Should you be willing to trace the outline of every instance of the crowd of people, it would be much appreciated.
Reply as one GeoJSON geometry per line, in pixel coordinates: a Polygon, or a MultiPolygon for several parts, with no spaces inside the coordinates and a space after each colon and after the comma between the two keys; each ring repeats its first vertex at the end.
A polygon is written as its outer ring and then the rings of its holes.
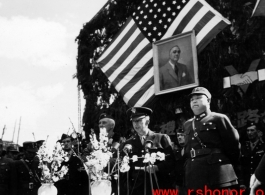
{"type": "MultiPolygon", "coordinates": [[[[128,172],[120,172],[118,181],[111,176],[112,194],[131,195],[151,195],[156,190],[178,190],[179,195],[202,194],[207,194],[209,190],[213,192],[218,190],[236,194],[249,194],[253,195],[258,192],[264,195],[265,173],[265,144],[259,133],[261,129],[257,121],[249,121],[246,126],[247,141],[240,141],[239,133],[233,126],[226,115],[214,112],[210,110],[211,94],[205,87],[195,87],[189,96],[190,100],[190,106],[195,116],[186,121],[183,126],[176,131],[177,142],[173,143],[168,135],[153,131],[148,128],[151,119],[152,109],[144,107],[132,107],[127,112],[133,127],[127,138],[121,137],[115,132],[115,120],[110,116],[103,113],[99,119],[99,128],[105,128],[109,139],[109,145],[113,154],[110,162],[115,162],[117,157],[127,156],[131,158],[135,155],[141,157],[148,153],[160,152],[165,154],[165,159],[154,163],[144,162],[142,157],[135,161],[129,161],[130,167],[128,172]]],[[[2,140],[0,140],[0,195],[37,195],[38,189],[41,185],[41,171],[38,166],[39,162],[36,153],[44,140],[36,142],[23,142],[23,150],[19,151],[12,146],[8,146],[4,154],[2,140]]],[[[62,163],[70,169],[64,178],[54,183],[60,195],[88,195],[90,188],[89,178],[84,166],[86,159],[76,156],[76,138],[70,135],[63,134],[58,142],[62,144],[64,151],[68,153],[69,161],[62,163]]],[[[84,142],[78,150],[81,156],[87,156],[93,149],[91,143],[84,142]]]]}

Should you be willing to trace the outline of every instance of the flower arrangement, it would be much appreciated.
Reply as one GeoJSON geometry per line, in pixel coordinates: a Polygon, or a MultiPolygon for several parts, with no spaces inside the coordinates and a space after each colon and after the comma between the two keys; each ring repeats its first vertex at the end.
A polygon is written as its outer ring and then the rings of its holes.
{"type": "Polygon", "coordinates": [[[88,168],[91,174],[91,179],[95,181],[104,179],[108,179],[109,174],[104,172],[103,170],[108,164],[112,155],[108,146],[108,135],[105,128],[101,128],[100,131],[99,137],[99,141],[98,141],[94,132],[92,130],[90,137],[91,144],[93,149],[90,155],[86,156],[86,158],[87,162],[85,164],[88,168]]]}
{"type": "Polygon", "coordinates": [[[37,153],[37,155],[39,159],[39,166],[38,166],[42,171],[41,181],[44,183],[52,183],[57,181],[63,178],[64,176],[68,171],[68,167],[64,165],[62,167],[62,162],[66,162],[70,159],[69,158],[67,154],[62,148],[61,144],[57,142],[52,152],[50,152],[46,142],[44,142],[42,146],[40,148],[37,153]]]}
{"type": "Polygon", "coordinates": [[[120,171],[122,172],[126,172],[130,170],[129,162],[131,159],[133,163],[134,162],[138,161],[139,158],[143,158],[143,163],[150,163],[152,166],[156,161],[157,160],[161,161],[165,160],[165,154],[158,151],[159,152],[153,153],[147,153],[141,157],[136,156],[138,155],[133,155],[132,158],[127,157],[129,156],[124,156],[123,161],[122,159],[120,171]]]}

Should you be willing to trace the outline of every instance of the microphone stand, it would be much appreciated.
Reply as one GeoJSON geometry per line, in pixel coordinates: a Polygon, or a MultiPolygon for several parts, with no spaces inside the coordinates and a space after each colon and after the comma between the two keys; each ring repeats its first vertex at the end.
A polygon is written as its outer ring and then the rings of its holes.
{"type": "MultiPolygon", "coordinates": [[[[149,161],[148,164],[150,168],[149,175],[150,177],[151,193],[153,193],[153,188],[154,190],[153,185],[152,176],[152,172],[153,172],[156,184],[157,184],[158,190],[159,188],[158,182],[157,178],[156,173],[153,166],[149,161]]],[[[148,144],[148,140],[147,143],[145,145],[146,148],[145,149],[146,153],[150,153],[149,150],[152,146],[153,142],[152,144],[152,141],[149,141],[151,145],[146,145],[148,144]]],[[[146,168],[146,165],[145,166],[146,168]]],[[[146,172],[146,169],[145,170],[146,172]]]]}
{"type": "Polygon", "coordinates": [[[118,185],[117,186],[118,190],[117,188],[118,192],[117,191],[118,195],[120,195],[120,172],[119,168],[120,170],[119,165],[119,160],[120,156],[119,149],[117,149],[117,156],[118,164],[117,162],[118,170],[118,185]]]}
{"type": "Polygon", "coordinates": [[[144,195],[146,195],[146,164],[145,162],[144,169],[144,195]]]}

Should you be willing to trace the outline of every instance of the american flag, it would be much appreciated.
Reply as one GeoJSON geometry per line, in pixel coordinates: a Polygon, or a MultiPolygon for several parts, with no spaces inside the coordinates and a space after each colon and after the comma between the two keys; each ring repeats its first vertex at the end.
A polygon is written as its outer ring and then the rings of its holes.
{"type": "Polygon", "coordinates": [[[203,0],[144,0],[127,21],[111,43],[97,61],[102,70],[119,93],[122,95],[125,102],[128,106],[143,106],[155,96],[154,78],[153,57],[152,43],[158,40],[163,39],[182,33],[195,30],[197,50],[199,52],[223,29],[231,23],[223,17],[207,3],[203,0]]]}

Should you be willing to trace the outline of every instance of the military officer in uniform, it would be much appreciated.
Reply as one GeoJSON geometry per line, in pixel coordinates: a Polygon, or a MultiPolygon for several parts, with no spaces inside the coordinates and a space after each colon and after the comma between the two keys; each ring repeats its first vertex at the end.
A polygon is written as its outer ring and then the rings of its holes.
{"type": "Polygon", "coordinates": [[[187,159],[185,163],[185,184],[188,189],[196,193],[196,190],[204,190],[205,186],[209,189],[231,188],[238,184],[237,177],[233,168],[232,163],[237,163],[240,156],[240,150],[239,135],[236,129],[232,125],[228,117],[222,114],[210,111],[211,94],[205,87],[195,87],[189,96],[190,98],[190,106],[194,114],[194,118],[190,119],[184,123],[183,127],[185,135],[185,142],[184,155],[187,159]]]}
{"type": "Polygon", "coordinates": [[[173,149],[176,161],[175,168],[174,170],[172,179],[175,181],[175,185],[178,190],[179,190],[179,194],[181,195],[185,194],[186,190],[184,187],[183,183],[184,177],[184,164],[185,160],[183,156],[185,140],[185,136],[184,131],[182,128],[179,128],[176,133],[177,135],[177,145],[176,143],[174,148],[175,149],[173,149]]]}
{"type": "Polygon", "coordinates": [[[148,128],[150,121],[150,117],[152,110],[148,108],[144,107],[133,107],[126,111],[132,122],[133,127],[137,133],[137,134],[126,141],[123,148],[124,152],[130,156],[136,155],[140,157],[149,151],[151,153],[161,151],[159,152],[165,153],[166,157],[165,161],[156,161],[154,166],[151,166],[145,163],[143,163],[143,159],[139,159],[135,162],[130,161],[129,179],[128,180],[129,186],[125,185],[126,192],[125,190],[120,194],[125,194],[128,189],[131,195],[135,195],[144,194],[145,189],[147,194],[152,194],[151,187],[151,181],[153,182],[153,188],[156,189],[158,188],[156,181],[155,175],[156,175],[158,184],[160,189],[165,189],[172,188],[172,183],[170,183],[169,176],[173,169],[175,161],[171,143],[171,141],[168,135],[159,133],[155,133],[148,128]],[[150,181],[150,172],[152,179],[150,181]]]}
{"type": "Polygon", "coordinates": [[[18,156],[19,152],[15,147],[14,145],[9,145],[6,149],[6,157],[11,159],[14,160],[18,160],[18,156]]]}
{"type": "Polygon", "coordinates": [[[17,174],[18,178],[18,189],[19,195],[37,195],[38,188],[41,186],[41,180],[40,182],[41,174],[41,169],[38,168],[39,162],[38,158],[36,155],[37,150],[38,152],[37,145],[35,142],[28,141],[23,143],[24,152],[25,158],[16,161],[17,174]]]}
{"type": "Polygon", "coordinates": [[[3,146],[3,142],[1,138],[0,140],[0,194],[3,195],[16,195],[17,193],[17,176],[15,166],[14,160],[3,157],[2,156],[3,146]]]}
{"type": "Polygon", "coordinates": [[[242,144],[241,153],[241,171],[240,186],[245,189],[248,189],[251,175],[253,174],[261,159],[264,154],[265,150],[265,144],[261,137],[260,137],[258,133],[259,127],[258,123],[253,122],[248,120],[246,128],[248,139],[249,140],[242,144]]]}
{"type": "Polygon", "coordinates": [[[63,150],[67,152],[69,157],[69,161],[65,162],[62,162],[62,166],[64,165],[68,166],[68,172],[64,177],[64,179],[57,181],[59,182],[54,183],[58,190],[58,195],[87,195],[88,193],[88,176],[84,168],[83,162],[73,153],[73,142],[72,144],[73,139],[68,135],[67,134],[63,134],[61,138],[61,142],[63,145],[63,150]]]}

